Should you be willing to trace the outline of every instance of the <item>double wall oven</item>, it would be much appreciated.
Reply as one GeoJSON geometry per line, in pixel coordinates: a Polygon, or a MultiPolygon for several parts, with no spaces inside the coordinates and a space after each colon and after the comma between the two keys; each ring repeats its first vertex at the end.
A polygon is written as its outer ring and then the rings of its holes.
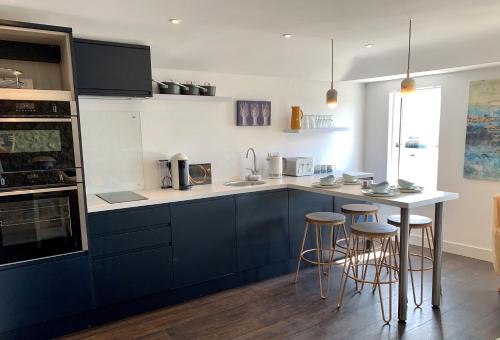
{"type": "Polygon", "coordinates": [[[76,102],[29,100],[0,100],[0,265],[87,250],[87,240],[85,218],[84,191],[79,139],[76,102]]]}

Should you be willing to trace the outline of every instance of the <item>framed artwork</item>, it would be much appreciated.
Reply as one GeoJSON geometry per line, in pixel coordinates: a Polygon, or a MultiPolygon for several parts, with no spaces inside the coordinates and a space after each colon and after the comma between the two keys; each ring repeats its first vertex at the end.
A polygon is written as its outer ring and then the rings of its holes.
{"type": "Polygon", "coordinates": [[[271,126],[271,101],[243,101],[239,100],[236,102],[237,108],[237,126],[271,126]]]}
{"type": "Polygon", "coordinates": [[[469,91],[469,100],[467,116],[466,141],[464,163],[464,177],[473,179],[492,180],[500,181],[500,79],[491,80],[471,81],[469,91]]]}

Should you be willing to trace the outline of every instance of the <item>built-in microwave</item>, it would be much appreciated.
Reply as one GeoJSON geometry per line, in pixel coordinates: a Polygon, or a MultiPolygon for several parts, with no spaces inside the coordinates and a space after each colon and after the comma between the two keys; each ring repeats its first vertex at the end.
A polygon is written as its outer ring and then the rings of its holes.
{"type": "Polygon", "coordinates": [[[82,181],[75,178],[78,174],[77,169],[81,168],[81,163],[77,117],[72,115],[70,102],[56,102],[18,101],[2,100],[0,104],[0,190],[9,190],[21,188],[66,185],[72,185],[76,182],[82,181]]]}

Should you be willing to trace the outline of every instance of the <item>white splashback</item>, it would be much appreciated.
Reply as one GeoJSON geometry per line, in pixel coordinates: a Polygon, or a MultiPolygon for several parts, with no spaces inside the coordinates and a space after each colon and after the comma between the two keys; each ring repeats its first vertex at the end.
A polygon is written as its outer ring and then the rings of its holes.
{"type": "MultiPolygon", "coordinates": [[[[335,164],[338,169],[363,170],[362,161],[364,94],[364,85],[355,83],[336,83],[339,94],[339,106],[330,111],[325,104],[325,94],[330,85],[328,82],[313,81],[285,78],[263,77],[176,70],[153,69],[154,78],[159,80],[172,79],[197,83],[209,82],[217,86],[217,95],[232,97],[234,102],[211,102],[173,101],[146,99],[126,100],[80,99],[80,108],[84,116],[87,111],[139,111],[141,116],[144,175],[144,185],[146,189],[160,187],[160,176],[157,160],[168,158],[181,151],[189,157],[189,163],[211,163],[213,180],[218,182],[240,177],[249,173],[244,169],[252,166],[252,160],[245,159],[245,152],[250,147],[254,147],[258,157],[257,166],[264,172],[267,165],[265,159],[268,152],[278,152],[284,157],[301,156],[312,156],[315,163],[335,164]],[[320,132],[310,131],[302,134],[288,134],[283,131],[289,127],[291,105],[300,105],[305,114],[333,114],[335,125],[349,127],[350,131],[336,132],[320,132]],[[271,126],[257,127],[246,127],[236,126],[236,100],[268,100],[272,102],[271,126]]],[[[88,153],[84,150],[85,171],[96,172],[92,167],[94,155],[88,153]]],[[[133,168],[126,167],[120,168],[109,165],[108,169],[125,176],[124,172],[129,172],[132,179],[133,168]]],[[[100,124],[99,120],[83,121],[83,126],[100,124]]],[[[115,129],[114,134],[123,139],[125,133],[115,129]]],[[[87,183],[88,191],[95,191],[93,183],[87,183]]],[[[111,171],[104,180],[112,180],[113,175],[111,171]]]]}
{"type": "Polygon", "coordinates": [[[126,190],[144,189],[143,159],[140,112],[136,111],[90,110],[81,110],[82,145],[84,157],[84,164],[87,193],[99,193],[126,190]]]}

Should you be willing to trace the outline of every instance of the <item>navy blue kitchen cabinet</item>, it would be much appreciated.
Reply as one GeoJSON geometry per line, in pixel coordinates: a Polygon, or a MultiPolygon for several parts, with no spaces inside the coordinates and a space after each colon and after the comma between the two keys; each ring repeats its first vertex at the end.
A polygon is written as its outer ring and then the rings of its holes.
{"type": "Polygon", "coordinates": [[[92,301],[90,269],[88,255],[84,253],[79,253],[38,261],[32,264],[24,264],[9,266],[0,271],[0,333],[76,314],[90,310],[92,306],[92,301]]]}
{"type": "Polygon", "coordinates": [[[284,261],[289,258],[288,204],[288,190],[281,190],[279,191],[270,191],[244,194],[236,196],[236,219],[237,241],[238,247],[237,252],[238,270],[240,271],[260,267],[275,262],[284,261]]]}
{"type": "Polygon", "coordinates": [[[172,287],[173,278],[170,215],[170,208],[167,204],[116,211],[89,214],[89,243],[90,253],[92,257],[96,306],[100,307],[167,291],[172,287]]]}
{"type": "Polygon", "coordinates": [[[74,39],[74,50],[76,65],[78,91],[80,95],[105,96],[146,97],[152,97],[151,67],[150,47],[148,46],[117,43],[111,42],[80,39],[74,39]]]}
{"type": "Polygon", "coordinates": [[[235,228],[235,207],[234,196],[221,198],[194,201],[172,205],[171,210],[174,278],[175,287],[186,286],[225,276],[235,272],[236,233],[235,228]]]}
{"type": "Polygon", "coordinates": [[[168,290],[171,286],[172,280],[172,258],[170,246],[160,246],[155,248],[132,252],[127,253],[116,256],[102,258],[94,260],[93,265],[95,286],[96,304],[98,307],[158,293],[168,290]]]}
{"type": "MultiPolygon", "coordinates": [[[[298,258],[304,231],[305,217],[306,213],[321,211],[333,211],[334,207],[334,197],[315,193],[298,190],[289,190],[289,218],[290,240],[290,258],[298,258]]],[[[306,239],[305,248],[310,249],[315,248],[314,233],[313,229],[309,227],[308,236],[306,239]]]]}

